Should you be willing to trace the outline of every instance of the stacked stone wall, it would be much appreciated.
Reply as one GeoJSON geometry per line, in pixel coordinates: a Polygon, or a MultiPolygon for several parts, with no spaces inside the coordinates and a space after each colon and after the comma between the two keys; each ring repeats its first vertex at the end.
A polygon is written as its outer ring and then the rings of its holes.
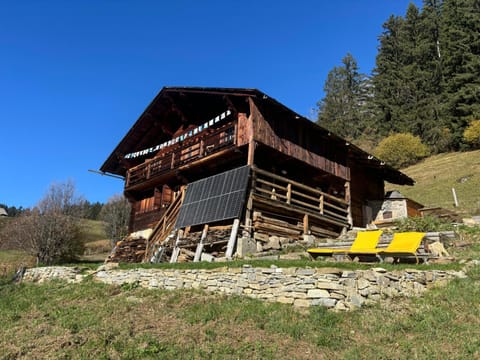
{"type": "Polygon", "coordinates": [[[365,304],[373,303],[386,299],[400,297],[421,296],[429,287],[441,285],[454,278],[466,277],[465,270],[458,271],[424,270],[410,269],[398,271],[388,271],[382,268],[373,268],[369,270],[358,270],[354,271],[331,268],[281,268],[273,266],[269,268],[255,268],[247,265],[240,268],[220,268],[208,270],[198,269],[185,270],[163,269],[143,269],[119,270],[105,265],[89,275],[81,275],[77,269],[66,267],[52,267],[27,269],[24,275],[24,281],[43,282],[47,280],[60,279],[73,283],[82,281],[87,276],[92,276],[97,281],[112,285],[133,284],[146,288],[171,290],[184,289],[199,289],[210,292],[240,295],[262,300],[290,304],[296,307],[323,306],[340,310],[347,310],[360,307],[365,304]]]}

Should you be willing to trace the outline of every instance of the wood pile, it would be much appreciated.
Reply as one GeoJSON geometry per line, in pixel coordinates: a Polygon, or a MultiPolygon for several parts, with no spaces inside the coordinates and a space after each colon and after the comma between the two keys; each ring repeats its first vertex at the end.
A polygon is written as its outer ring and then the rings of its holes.
{"type": "Polygon", "coordinates": [[[300,240],[303,230],[303,224],[298,224],[294,225],[285,221],[265,216],[259,212],[254,212],[253,219],[253,226],[255,234],[255,238],[262,241],[262,237],[268,238],[268,237],[273,235],[281,237],[284,237],[296,240],[300,240]]]}
{"type": "Polygon", "coordinates": [[[145,254],[146,248],[146,239],[142,237],[133,238],[128,237],[118,242],[110,255],[105,262],[110,262],[137,263],[142,262],[145,254]]]}
{"type": "MultiPolygon", "coordinates": [[[[231,226],[226,226],[218,227],[213,227],[208,230],[206,239],[203,241],[204,245],[211,245],[221,243],[227,243],[231,232],[231,226]]],[[[200,240],[202,234],[202,230],[197,232],[190,232],[185,236],[180,239],[180,247],[184,247],[189,248],[196,247],[200,240]]]]}
{"type": "Polygon", "coordinates": [[[433,207],[429,208],[423,208],[419,209],[420,212],[422,217],[429,216],[430,216],[450,221],[455,222],[460,222],[460,216],[455,212],[451,210],[439,207],[433,207]]]}

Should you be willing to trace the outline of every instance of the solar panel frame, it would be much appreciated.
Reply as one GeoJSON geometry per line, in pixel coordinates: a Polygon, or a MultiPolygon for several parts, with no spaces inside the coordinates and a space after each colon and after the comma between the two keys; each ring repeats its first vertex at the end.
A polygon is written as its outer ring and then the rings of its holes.
{"type": "Polygon", "coordinates": [[[188,184],[185,194],[185,198],[179,212],[175,226],[176,229],[197,225],[204,224],[236,218],[240,218],[242,209],[243,209],[250,176],[250,166],[247,165],[215,175],[188,184]]]}

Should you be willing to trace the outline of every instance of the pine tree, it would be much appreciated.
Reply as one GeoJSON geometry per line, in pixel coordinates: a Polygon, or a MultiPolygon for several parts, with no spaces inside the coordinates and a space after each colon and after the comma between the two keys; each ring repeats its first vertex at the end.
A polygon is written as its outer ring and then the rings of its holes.
{"type": "Polygon", "coordinates": [[[449,121],[449,124],[454,135],[455,143],[457,147],[461,145],[463,132],[469,121],[475,118],[480,118],[480,0],[445,0],[442,7],[440,46],[442,51],[442,59],[445,89],[443,99],[445,104],[444,114],[449,121]]]}
{"type": "Polygon", "coordinates": [[[328,129],[338,135],[348,139],[354,139],[359,137],[365,128],[366,104],[369,89],[367,77],[360,72],[356,61],[352,55],[348,53],[342,60],[342,65],[334,67],[328,74],[324,87],[325,97],[317,104],[319,107],[318,124],[328,129]]]}
{"type": "Polygon", "coordinates": [[[439,30],[440,2],[436,0],[425,0],[422,12],[413,4],[409,5],[405,17],[391,17],[384,25],[384,31],[380,37],[380,46],[376,61],[373,80],[375,92],[374,102],[377,108],[379,133],[383,136],[393,133],[408,132],[421,137],[424,142],[434,147],[437,152],[444,147],[441,139],[446,138],[440,110],[441,106],[440,98],[442,91],[441,81],[442,77],[439,41],[439,30]]]}
{"type": "Polygon", "coordinates": [[[404,20],[402,17],[396,17],[392,15],[383,25],[383,31],[379,38],[379,51],[376,58],[376,66],[374,70],[372,79],[374,95],[373,100],[377,115],[377,130],[380,136],[386,136],[391,132],[399,133],[407,131],[402,121],[402,105],[405,101],[402,70],[403,70],[403,57],[400,44],[401,38],[401,30],[404,20]]]}

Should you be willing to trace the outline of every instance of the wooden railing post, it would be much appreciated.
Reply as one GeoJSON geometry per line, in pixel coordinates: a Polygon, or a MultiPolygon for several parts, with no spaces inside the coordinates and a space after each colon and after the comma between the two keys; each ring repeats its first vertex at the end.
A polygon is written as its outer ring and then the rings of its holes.
{"type": "Polygon", "coordinates": [[[289,183],[287,185],[287,193],[286,197],[287,196],[286,200],[287,204],[290,204],[291,202],[292,189],[292,185],[293,184],[289,183]]]}
{"type": "Polygon", "coordinates": [[[320,197],[319,202],[319,206],[320,214],[322,214],[323,216],[324,210],[324,196],[323,193],[320,197]]]}

